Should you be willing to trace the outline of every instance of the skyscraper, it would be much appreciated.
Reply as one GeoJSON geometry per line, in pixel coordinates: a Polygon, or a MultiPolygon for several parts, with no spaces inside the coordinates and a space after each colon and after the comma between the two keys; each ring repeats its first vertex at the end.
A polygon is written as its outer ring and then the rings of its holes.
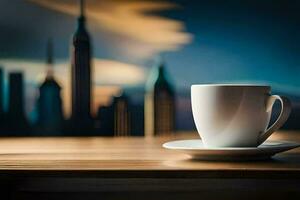
{"type": "Polygon", "coordinates": [[[3,106],[4,98],[4,73],[2,68],[0,65],[0,115],[4,113],[4,104],[3,106]]]}
{"type": "Polygon", "coordinates": [[[106,136],[114,136],[114,113],[112,105],[108,105],[110,106],[101,106],[98,110],[97,116],[96,119],[96,129],[97,135],[106,136]]]}
{"type": "Polygon", "coordinates": [[[85,27],[84,4],[84,0],[80,0],[80,15],[78,19],[78,24],[76,32],[73,36],[72,51],[72,76],[72,119],[79,120],[83,122],[90,119],[91,101],[91,87],[92,83],[91,78],[91,68],[90,64],[91,60],[90,37],[85,27]]]}
{"type": "Polygon", "coordinates": [[[117,136],[129,136],[131,135],[130,120],[131,115],[130,117],[129,102],[128,97],[124,94],[120,95],[122,96],[114,97],[112,107],[113,107],[114,123],[114,135],[117,136]]]}
{"type": "Polygon", "coordinates": [[[39,88],[39,96],[37,102],[38,119],[37,122],[37,131],[39,135],[57,135],[61,134],[62,130],[63,116],[62,107],[61,92],[61,88],[57,81],[55,80],[53,68],[53,49],[52,40],[49,39],[47,47],[47,73],[45,79],[39,88]]]}
{"type": "Polygon", "coordinates": [[[4,112],[4,104],[3,106],[4,98],[3,100],[4,96],[4,75],[2,67],[0,65],[0,135],[4,134],[6,123],[6,116],[4,112]]]}
{"type": "Polygon", "coordinates": [[[175,93],[173,87],[168,79],[166,71],[162,61],[159,66],[155,68],[149,79],[148,83],[146,87],[145,106],[145,136],[152,136],[156,135],[169,134],[173,132],[175,128],[175,93]]]}
{"type": "Polygon", "coordinates": [[[9,74],[9,96],[8,115],[8,119],[7,128],[8,130],[6,134],[11,135],[19,135],[17,136],[25,135],[29,135],[29,125],[25,116],[24,103],[24,91],[23,74],[20,72],[13,72],[9,74]]]}
{"type": "Polygon", "coordinates": [[[10,116],[15,118],[15,119],[19,118],[23,118],[24,114],[24,93],[23,74],[20,72],[11,72],[9,75],[9,104],[8,111],[10,116]]]}
{"type": "Polygon", "coordinates": [[[144,130],[145,132],[144,123],[144,102],[140,103],[135,103],[131,102],[130,108],[131,118],[130,116],[131,121],[130,130],[131,128],[130,135],[133,136],[144,136],[144,130]]]}
{"type": "Polygon", "coordinates": [[[98,114],[96,120],[97,128],[97,132],[102,136],[130,136],[131,134],[131,114],[130,110],[131,104],[130,106],[129,98],[124,93],[120,96],[113,97],[112,103],[108,106],[101,106],[98,111],[98,114]]]}

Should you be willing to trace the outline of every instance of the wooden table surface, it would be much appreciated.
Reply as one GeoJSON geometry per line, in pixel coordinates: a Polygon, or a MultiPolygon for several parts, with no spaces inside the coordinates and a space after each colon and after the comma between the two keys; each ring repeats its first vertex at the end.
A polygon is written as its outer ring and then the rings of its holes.
{"type": "MultiPolygon", "coordinates": [[[[300,199],[300,148],[277,155],[272,160],[256,162],[226,162],[196,161],[190,160],[188,156],[175,151],[163,149],[162,144],[167,141],[186,138],[198,138],[197,133],[186,133],[168,137],[147,138],[137,137],[120,138],[86,137],[59,138],[53,137],[19,138],[0,138],[0,194],[3,199],[91,199],[99,199],[99,195],[104,195],[105,199],[143,199],[147,200],[166,199],[199,199],[199,195],[203,199],[260,199],[287,199],[287,194],[300,199]]],[[[300,142],[300,132],[282,131],[273,135],[271,140],[287,140],[300,142]]]]}
{"type": "MultiPolygon", "coordinates": [[[[176,139],[189,138],[196,138],[199,136],[195,133],[190,133],[186,134],[177,134],[173,136],[167,137],[146,138],[140,137],[117,137],[113,138],[101,137],[66,137],[58,138],[54,137],[16,138],[0,138],[0,171],[10,171],[15,170],[24,171],[28,170],[49,171],[72,171],[76,170],[85,171],[121,171],[192,171],[200,173],[205,171],[205,174],[223,171],[224,172],[248,172],[249,174],[255,172],[259,175],[259,172],[267,173],[269,172],[284,171],[291,174],[300,175],[300,148],[283,153],[276,156],[272,160],[257,162],[253,161],[249,162],[226,162],[194,161],[190,160],[188,156],[178,152],[161,148],[164,142],[176,139]]],[[[289,132],[285,131],[276,133],[270,138],[274,140],[283,140],[300,141],[300,132],[289,132]]],[[[286,173],[278,173],[278,175],[286,175],[286,173]]]]}

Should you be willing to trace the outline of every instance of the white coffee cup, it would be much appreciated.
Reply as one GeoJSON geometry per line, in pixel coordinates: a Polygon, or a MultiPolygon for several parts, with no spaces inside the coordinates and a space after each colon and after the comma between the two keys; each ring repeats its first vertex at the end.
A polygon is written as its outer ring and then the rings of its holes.
{"type": "Polygon", "coordinates": [[[256,147],[265,141],[270,135],[284,124],[290,114],[291,108],[291,103],[286,97],[275,95],[270,95],[271,87],[269,86],[256,85],[220,84],[208,84],[204,85],[191,85],[191,98],[194,121],[201,138],[206,147],[256,147]],[[271,114],[273,105],[276,100],[280,101],[282,107],[280,115],[273,125],[267,128],[270,121],[271,114]]]}

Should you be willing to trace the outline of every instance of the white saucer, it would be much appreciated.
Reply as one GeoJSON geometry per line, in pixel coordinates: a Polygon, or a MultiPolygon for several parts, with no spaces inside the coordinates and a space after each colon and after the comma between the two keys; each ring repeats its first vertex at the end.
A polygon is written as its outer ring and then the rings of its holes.
{"type": "Polygon", "coordinates": [[[250,147],[242,148],[244,147],[230,148],[206,148],[200,139],[195,139],[191,140],[181,140],[168,142],[163,144],[163,147],[169,149],[180,151],[189,155],[194,159],[207,160],[260,160],[269,159],[276,154],[295,148],[300,147],[299,143],[284,141],[266,141],[261,145],[257,147],[250,147]]]}

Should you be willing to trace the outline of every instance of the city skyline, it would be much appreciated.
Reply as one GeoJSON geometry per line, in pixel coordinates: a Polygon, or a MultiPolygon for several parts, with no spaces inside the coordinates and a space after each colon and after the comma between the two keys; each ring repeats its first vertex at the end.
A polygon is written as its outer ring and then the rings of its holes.
{"type": "MultiPolygon", "coordinates": [[[[8,112],[1,111],[1,117],[0,127],[2,136],[27,136],[31,135],[42,136],[54,135],[89,136],[130,136],[135,135],[144,136],[154,136],[160,134],[169,134],[175,132],[175,95],[173,86],[169,83],[164,67],[165,63],[161,61],[154,74],[150,77],[151,83],[147,85],[146,98],[146,102],[142,101],[137,104],[132,102],[123,91],[117,96],[113,97],[113,102],[107,107],[99,106],[97,115],[93,116],[91,112],[91,106],[94,95],[92,91],[93,86],[92,77],[93,71],[91,67],[92,44],[90,41],[89,33],[85,26],[86,21],[85,14],[84,0],[80,0],[78,8],[79,12],[77,20],[77,27],[72,37],[71,45],[71,92],[72,108],[70,117],[64,117],[61,93],[61,89],[63,89],[57,81],[53,66],[54,60],[53,44],[51,38],[48,39],[46,50],[46,66],[44,70],[45,77],[40,85],[36,96],[35,109],[37,113],[37,121],[31,124],[25,113],[25,90],[23,72],[9,72],[9,87],[8,112]],[[150,120],[152,128],[148,129],[150,120]],[[150,107],[146,105],[153,105],[150,107]],[[134,118],[138,119],[133,121],[134,118]]],[[[1,86],[3,85],[4,79],[2,68],[1,69],[1,86]]],[[[3,101],[3,87],[1,87],[0,93],[3,101]]]]}

